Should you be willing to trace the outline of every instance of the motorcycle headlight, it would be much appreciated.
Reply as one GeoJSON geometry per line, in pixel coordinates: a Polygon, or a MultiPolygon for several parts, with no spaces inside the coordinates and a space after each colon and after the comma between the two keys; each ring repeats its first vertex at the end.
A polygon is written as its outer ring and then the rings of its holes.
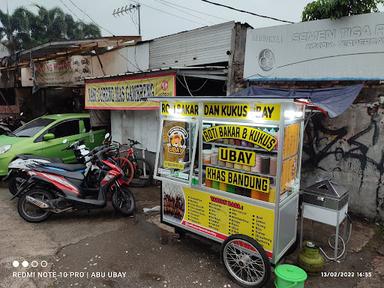
{"type": "Polygon", "coordinates": [[[4,154],[5,153],[10,149],[12,145],[7,144],[7,145],[0,146],[0,154],[4,154]]]}

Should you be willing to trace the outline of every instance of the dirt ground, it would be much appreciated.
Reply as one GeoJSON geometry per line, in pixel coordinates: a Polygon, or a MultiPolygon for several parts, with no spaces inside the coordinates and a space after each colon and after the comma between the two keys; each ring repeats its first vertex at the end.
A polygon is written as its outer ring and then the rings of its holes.
{"type": "MultiPolygon", "coordinates": [[[[133,189],[138,205],[138,212],[135,217],[126,218],[116,215],[111,207],[103,210],[85,211],[54,216],[44,223],[32,224],[24,222],[18,215],[16,209],[16,201],[9,201],[10,195],[6,188],[0,188],[0,288],[65,287],[231,287],[239,287],[229,279],[223,266],[220,261],[220,246],[210,241],[190,235],[180,240],[170,227],[160,224],[158,213],[143,214],[143,207],[151,208],[159,204],[159,189],[155,187],[133,189]],[[27,268],[21,267],[24,260],[30,264],[27,268]],[[19,261],[19,267],[13,267],[13,261],[19,261]],[[30,267],[37,263],[37,267],[30,267]]],[[[383,287],[384,275],[384,230],[381,226],[353,218],[353,231],[346,255],[339,263],[327,262],[323,272],[355,272],[343,277],[332,275],[335,273],[310,275],[306,283],[306,287],[321,288],[328,287],[383,287]]],[[[313,239],[326,246],[326,238],[333,233],[330,228],[323,225],[306,222],[305,239],[313,239]]],[[[287,263],[295,263],[298,250],[282,260],[287,263]]],[[[330,249],[324,249],[330,254],[330,249]]]]}

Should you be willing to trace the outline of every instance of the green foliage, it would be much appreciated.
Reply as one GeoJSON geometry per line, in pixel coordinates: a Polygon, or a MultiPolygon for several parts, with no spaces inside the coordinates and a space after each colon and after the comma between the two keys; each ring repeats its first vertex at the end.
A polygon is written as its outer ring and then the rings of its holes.
{"type": "Polygon", "coordinates": [[[36,15],[22,6],[14,10],[13,14],[9,15],[0,10],[0,20],[1,24],[0,31],[0,41],[12,52],[24,49],[28,49],[41,44],[53,41],[64,40],[70,40],[92,38],[96,38],[101,36],[100,28],[93,24],[88,24],[81,21],[75,21],[71,15],[65,13],[58,7],[48,10],[40,5],[35,5],[38,10],[36,15]]]}
{"type": "Polygon", "coordinates": [[[345,16],[349,16],[354,15],[374,12],[378,12],[379,10],[378,6],[384,3],[384,0],[316,0],[306,5],[303,11],[302,16],[302,21],[307,21],[323,19],[329,18],[333,19],[338,18],[345,16]]]}

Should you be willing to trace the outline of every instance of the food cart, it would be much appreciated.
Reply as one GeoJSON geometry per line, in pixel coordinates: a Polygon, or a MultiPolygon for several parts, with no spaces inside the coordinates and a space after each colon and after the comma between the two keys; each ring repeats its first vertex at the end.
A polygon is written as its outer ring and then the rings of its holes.
{"type": "Polygon", "coordinates": [[[178,229],[188,231],[221,243],[221,257],[230,277],[240,284],[247,287],[261,287],[269,280],[271,272],[271,264],[276,264],[296,240],[301,159],[302,150],[304,106],[291,100],[284,100],[277,97],[210,97],[176,97],[160,98],[160,134],[155,166],[155,178],[162,181],[161,202],[161,221],[178,229]]]}

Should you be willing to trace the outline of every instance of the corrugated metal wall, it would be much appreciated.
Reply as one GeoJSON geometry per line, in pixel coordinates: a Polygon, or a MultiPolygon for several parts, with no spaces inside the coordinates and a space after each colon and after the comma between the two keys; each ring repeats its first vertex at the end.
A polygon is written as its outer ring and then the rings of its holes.
{"type": "Polygon", "coordinates": [[[149,63],[150,69],[163,67],[178,66],[185,66],[204,65],[221,62],[228,62],[229,57],[226,52],[231,49],[231,43],[232,29],[234,28],[235,22],[228,22],[221,24],[201,28],[164,37],[155,39],[150,42],[149,53],[149,63]]]}

